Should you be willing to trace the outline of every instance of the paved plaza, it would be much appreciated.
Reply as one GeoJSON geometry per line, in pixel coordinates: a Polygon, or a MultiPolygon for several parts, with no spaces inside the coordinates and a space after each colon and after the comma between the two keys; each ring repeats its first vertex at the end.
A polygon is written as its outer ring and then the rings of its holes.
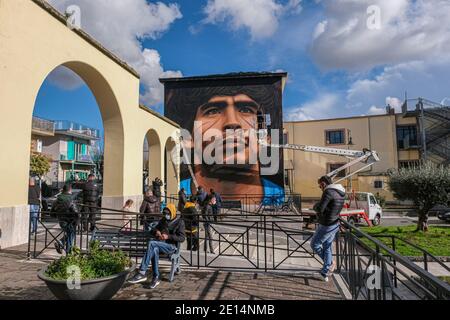
{"type": "MultiPolygon", "coordinates": [[[[216,300],[220,299],[231,300],[238,299],[242,300],[281,299],[309,300],[314,299],[343,299],[333,280],[327,283],[321,281],[311,274],[283,274],[244,272],[235,272],[208,270],[203,271],[193,270],[185,270],[175,278],[174,283],[168,283],[167,274],[163,268],[163,280],[160,286],[154,290],[146,288],[147,284],[135,285],[126,284],[113,299],[133,300],[186,299],[216,300]]],[[[46,265],[48,261],[42,260],[28,260],[23,246],[0,251],[0,299],[31,300],[55,299],[42,281],[37,278],[37,272],[46,265]]]]}

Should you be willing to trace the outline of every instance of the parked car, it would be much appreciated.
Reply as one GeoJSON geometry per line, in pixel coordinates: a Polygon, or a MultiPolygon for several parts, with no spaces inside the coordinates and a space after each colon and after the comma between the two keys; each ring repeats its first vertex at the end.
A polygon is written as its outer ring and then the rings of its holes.
{"type": "MultiPolygon", "coordinates": [[[[42,210],[46,213],[50,212],[52,207],[52,204],[56,201],[57,197],[62,193],[60,192],[50,197],[43,197],[42,200],[42,210]]],[[[80,203],[82,202],[82,198],[81,198],[83,190],[79,189],[73,189],[72,192],[72,197],[76,203],[80,203]]]]}
{"type": "Polygon", "coordinates": [[[448,221],[446,222],[450,221],[450,207],[447,205],[441,204],[437,204],[439,205],[435,205],[428,213],[430,215],[435,215],[441,220],[448,221]]]}

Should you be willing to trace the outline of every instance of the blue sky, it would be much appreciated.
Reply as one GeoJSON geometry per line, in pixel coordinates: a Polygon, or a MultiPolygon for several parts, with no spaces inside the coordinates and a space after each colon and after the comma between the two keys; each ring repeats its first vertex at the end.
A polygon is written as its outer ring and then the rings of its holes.
{"type": "MultiPolygon", "coordinates": [[[[387,102],[399,109],[406,89],[410,97],[422,96],[438,102],[449,96],[450,70],[447,54],[450,40],[450,6],[448,1],[436,0],[433,6],[423,0],[370,0],[187,0],[154,2],[144,0],[98,1],[78,0],[48,0],[62,12],[70,3],[81,7],[83,29],[92,35],[138,70],[141,75],[141,101],[158,111],[162,111],[162,88],[157,81],[158,77],[188,76],[245,71],[285,71],[290,74],[284,95],[284,116],[286,120],[300,120],[382,113],[387,102]],[[379,17],[379,25],[373,29],[368,27],[368,18],[379,17]],[[374,4],[381,11],[379,16],[372,15],[369,7],[374,4]]],[[[89,89],[65,70],[57,70],[44,82],[36,102],[35,115],[52,119],[67,119],[102,129],[100,115],[95,100],[89,89]]]]}

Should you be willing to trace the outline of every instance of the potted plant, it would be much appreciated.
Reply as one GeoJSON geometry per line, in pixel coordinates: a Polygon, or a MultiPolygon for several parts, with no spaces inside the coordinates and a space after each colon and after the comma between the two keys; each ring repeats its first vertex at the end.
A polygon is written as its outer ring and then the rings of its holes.
{"type": "Polygon", "coordinates": [[[38,277],[45,282],[52,293],[60,300],[109,300],[118,292],[125,282],[129,274],[135,267],[129,257],[124,254],[121,250],[113,251],[105,250],[101,249],[98,242],[92,242],[88,253],[81,253],[80,248],[74,248],[71,253],[53,262],[48,266],[39,272],[38,277]]]}

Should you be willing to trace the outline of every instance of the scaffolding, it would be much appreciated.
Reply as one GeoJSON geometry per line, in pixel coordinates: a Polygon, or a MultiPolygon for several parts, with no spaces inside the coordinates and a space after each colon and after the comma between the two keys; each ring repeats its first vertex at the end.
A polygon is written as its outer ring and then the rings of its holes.
{"type": "Polygon", "coordinates": [[[424,161],[431,161],[439,165],[450,165],[450,106],[439,104],[423,98],[419,98],[417,99],[410,99],[406,100],[402,108],[402,112],[404,116],[413,116],[417,117],[418,125],[418,135],[420,143],[421,159],[424,161]],[[412,111],[408,111],[408,105],[415,105],[415,110],[412,111]]]}

